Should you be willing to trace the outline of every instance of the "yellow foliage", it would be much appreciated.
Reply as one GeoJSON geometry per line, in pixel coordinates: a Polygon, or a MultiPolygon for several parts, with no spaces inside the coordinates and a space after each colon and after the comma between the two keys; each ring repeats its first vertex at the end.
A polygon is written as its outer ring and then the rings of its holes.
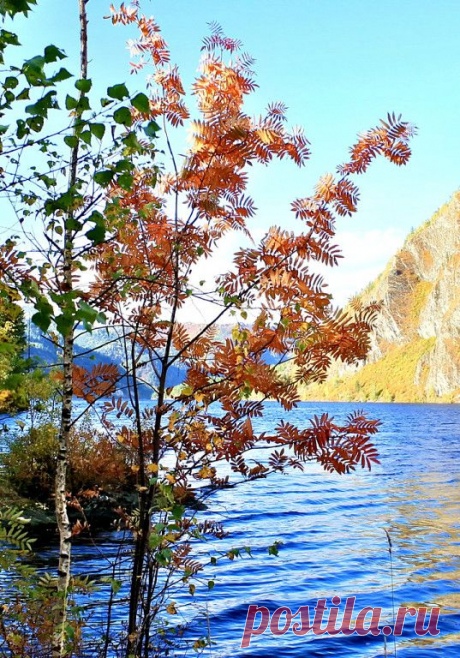
{"type": "Polygon", "coordinates": [[[374,363],[369,363],[357,372],[319,384],[313,384],[307,387],[302,387],[300,392],[302,400],[358,401],[407,402],[425,402],[431,400],[431,396],[427,396],[423,388],[423,372],[419,385],[415,385],[415,375],[417,366],[422,356],[431,350],[435,342],[435,338],[424,339],[420,338],[408,344],[391,347],[386,355],[374,363]]]}
{"type": "Polygon", "coordinates": [[[420,314],[424,309],[428,300],[429,295],[433,288],[433,283],[429,281],[419,281],[415,286],[411,294],[405,317],[406,330],[414,330],[418,327],[420,320],[420,314]]]}
{"type": "Polygon", "coordinates": [[[5,409],[7,408],[12,396],[11,392],[7,390],[0,390],[0,409],[5,409]]]}
{"type": "Polygon", "coordinates": [[[203,466],[200,470],[197,475],[198,478],[204,479],[211,478],[215,473],[215,469],[211,468],[207,466],[203,466]]]}

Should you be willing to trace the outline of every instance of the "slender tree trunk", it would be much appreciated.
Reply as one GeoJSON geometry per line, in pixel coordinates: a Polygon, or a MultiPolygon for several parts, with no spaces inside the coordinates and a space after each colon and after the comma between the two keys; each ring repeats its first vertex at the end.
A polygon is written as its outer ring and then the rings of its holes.
{"type": "MultiPolygon", "coordinates": [[[[141,594],[142,579],[144,574],[145,559],[148,548],[148,544],[151,519],[151,510],[156,489],[155,485],[150,485],[147,492],[142,491],[140,497],[139,526],[135,544],[130,593],[128,627],[127,658],[134,656],[137,658],[141,656],[143,636],[139,634],[138,613],[141,594]]],[[[159,439],[162,414],[161,410],[164,403],[166,384],[167,365],[163,365],[160,381],[154,432],[154,446],[153,463],[158,465],[159,455],[159,439]]],[[[169,348],[166,355],[169,356],[169,348]]]]}
{"type": "Polygon", "coordinates": [[[135,344],[133,339],[131,350],[132,372],[132,387],[134,398],[134,403],[136,426],[138,436],[139,482],[141,489],[139,496],[139,526],[135,544],[134,560],[131,578],[130,599],[129,610],[127,656],[138,655],[136,647],[141,646],[137,634],[138,608],[141,590],[145,553],[150,523],[150,517],[146,493],[145,470],[145,460],[140,408],[138,390],[135,344]]]}
{"type": "MultiPolygon", "coordinates": [[[[59,607],[53,641],[53,658],[63,658],[66,653],[66,629],[68,598],[68,592],[71,570],[71,543],[72,531],[67,510],[67,486],[68,446],[72,420],[73,378],[74,344],[74,330],[73,326],[64,337],[63,352],[63,392],[60,428],[58,440],[59,444],[55,485],[55,509],[59,535],[58,592],[62,600],[59,607]]],[[[73,267],[74,236],[66,221],[64,234],[62,281],[62,289],[65,294],[73,291],[72,271],[73,267]]],[[[78,0],[79,4],[80,34],[80,72],[81,78],[87,78],[87,26],[86,5],[89,0],[78,0]]],[[[78,168],[78,141],[71,154],[71,166],[69,180],[69,189],[73,188],[77,180],[78,168]]],[[[66,219],[72,218],[70,213],[66,219]]]]}
{"type": "Polygon", "coordinates": [[[72,379],[73,349],[73,332],[64,338],[64,349],[63,362],[64,378],[61,422],[59,436],[59,450],[56,469],[55,498],[56,517],[59,531],[58,591],[62,599],[59,610],[53,648],[53,658],[60,658],[65,655],[65,640],[66,634],[65,629],[67,617],[67,600],[71,566],[71,527],[67,511],[66,490],[68,457],[67,453],[68,441],[71,426],[73,386],[72,379]]]}
{"type": "MultiPolygon", "coordinates": [[[[142,578],[144,574],[145,560],[148,548],[151,519],[151,512],[156,490],[156,485],[149,485],[147,492],[141,491],[140,502],[139,526],[135,544],[131,582],[129,606],[128,635],[126,658],[140,658],[142,654],[142,643],[150,641],[146,634],[151,632],[149,623],[139,635],[138,613],[141,593],[142,578]]],[[[160,443],[161,425],[164,413],[163,407],[166,394],[166,386],[172,343],[173,332],[175,327],[179,292],[179,257],[176,253],[174,266],[175,274],[175,297],[171,311],[170,326],[162,362],[158,387],[158,391],[153,438],[153,448],[152,463],[158,465],[160,454],[160,443]]],[[[133,355],[133,383],[136,396],[137,392],[136,370],[134,366],[134,352],[133,355]]],[[[138,398],[136,397],[136,416],[139,424],[140,418],[140,410],[138,398]]],[[[144,463],[143,447],[139,455],[140,461],[144,463]]],[[[150,591],[150,601],[154,595],[150,591]]],[[[138,442],[141,447],[141,435],[138,442]]],[[[144,473],[140,476],[144,479],[144,473]]]]}
{"type": "MultiPolygon", "coordinates": [[[[148,646],[150,630],[150,623],[143,629],[143,634],[139,634],[138,621],[138,612],[141,594],[142,577],[144,573],[145,559],[148,549],[149,537],[151,522],[151,511],[155,496],[156,485],[150,484],[146,493],[142,491],[140,499],[139,529],[135,544],[129,604],[128,635],[126,658],[141,658],[143,640],[148,646]]],[[[179,251],[174,251],[174,284],[175,290],[174,299],[171,310],[170,325],[164,353],[161,363],[153,439],[153,448],[152,463],[158,465],[160,456],[160,445],[161,425],[164,413],[163,407],[166,393],[166,386],[168,370],[171,365],[169,361],[171,353],[173,333],[175,328],[179,299],[180,283],[179,279],[180,263],[179,251]]],[[[176,237],[178,230],[178,207],[179,199],[176,191],[175,200],[175,209],[174,216],[176,237]]],[[[167,137],[168,147],[173,163],[176,176],[178,176],[178,171],[170,142],[167,137]]],[[[136,417],[140,420],[140,410],[137,400],[136,411],[136,417]]],[[[140,461],[144,462],[143,448],[140,454],[140,461]]],[[[150,601],[154,598],[151,590],[149,594],[150,601]]],[[[134,370],[133,375],[136,379],[136,371],[134,370]]]]}

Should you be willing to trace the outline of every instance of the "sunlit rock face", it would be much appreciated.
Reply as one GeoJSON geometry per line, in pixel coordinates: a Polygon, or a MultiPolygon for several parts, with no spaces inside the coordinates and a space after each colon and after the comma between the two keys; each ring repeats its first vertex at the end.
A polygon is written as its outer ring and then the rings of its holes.
{"type": "Polygon", "coordinates": [[[460,193],[456,193],[448,204],[442,207],[429,222],[421,227],[409,237],[401,251],[392,259],[387,270],[376,282],[375,290],[371,291],[372,296],[383,301],[385,305],[376,334],[377,343],[410,343],[418,338],[433,339],[429,349],[423,354],[416,367],[414,386],[422,386],[427,397],[438,396],[453,392],[460,386],[460,193]]]}
{"type": "MultiPolygon", "coordinates": [[[[372,340],[372,347],[367,359],[353,370],[333,367],[331,376],[321,390],[315,388],[315,396],[324,399],[349,399],[411,401],[460,401],[460,192],[456,192],[452,199],[438,210],[431,219],[410,234],[401,250],[392,258],[381,275],[358,296],[362,302],[380,301],[383,305],[372,340]]],[[[314,396],[307,388],[306,399],[314,396]]]]}

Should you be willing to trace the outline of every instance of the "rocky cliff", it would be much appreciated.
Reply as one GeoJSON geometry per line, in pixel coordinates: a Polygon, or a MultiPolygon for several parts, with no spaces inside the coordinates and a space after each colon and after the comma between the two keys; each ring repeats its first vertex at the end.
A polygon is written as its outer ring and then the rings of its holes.
{"type": "Polygon", "coordinates": [[[431,219],[409,235],[403,247],[390,261],[383,273],[358,296],[363,302],[380,301],[383,305],[372,340],[372,349],[366,360],[353,370],[345,370],[335,363],[327,382],[303,389],[303,398],[309,399],[402,401],[400,402],[460,401],[460,192],[456,192],[450,201],[438,210],[431,219]]]}

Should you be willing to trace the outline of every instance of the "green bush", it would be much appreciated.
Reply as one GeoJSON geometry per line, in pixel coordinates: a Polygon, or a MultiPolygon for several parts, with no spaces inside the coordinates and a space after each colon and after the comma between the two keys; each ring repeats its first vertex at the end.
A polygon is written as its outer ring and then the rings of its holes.
{"type": "Polygon", "coordinates": [[[25,431],[18,432],[15,436],[8,440],[8,451],[1,458],[6,476],[14,490],[21,495],[39,500],[46,500],[50,496],[54,486],[54,476],[56,465],[58,443],[57,438],[58,434],[57,429],[52,423],[46,423],[25,431]]]}

